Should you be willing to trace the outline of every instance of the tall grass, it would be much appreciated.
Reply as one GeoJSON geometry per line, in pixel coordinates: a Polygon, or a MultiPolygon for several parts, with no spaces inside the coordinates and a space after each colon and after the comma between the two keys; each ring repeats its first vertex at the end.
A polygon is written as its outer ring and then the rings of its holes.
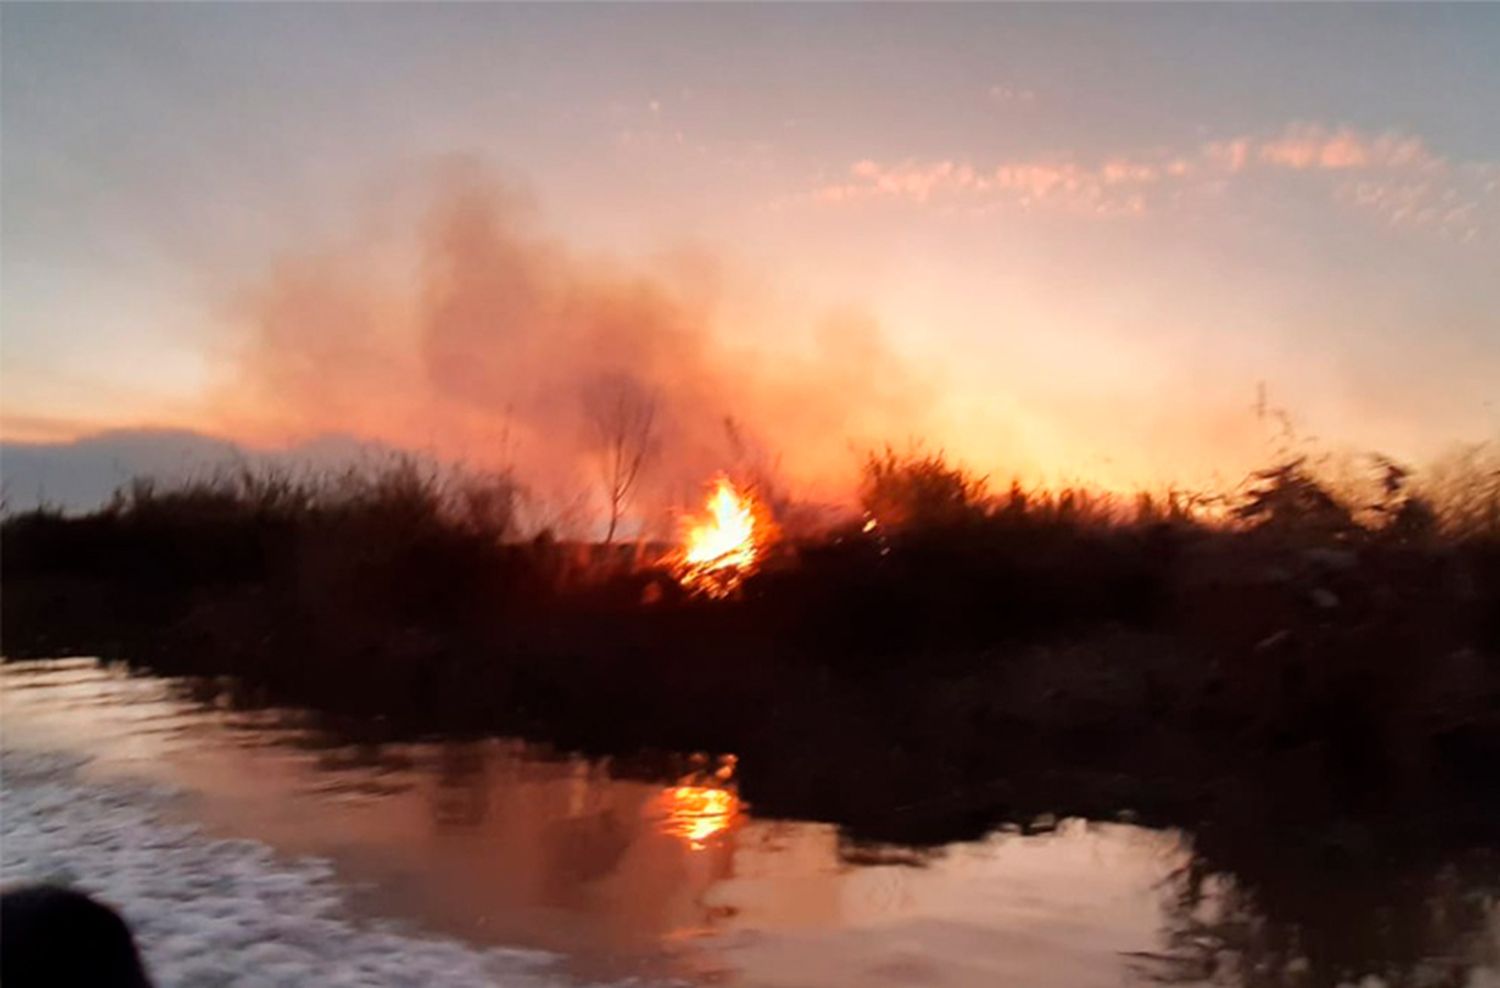
{"type": "Polygon", "coordinates": [[[282,468],[225,468],[168,486],[149,478],[135,478],[120,488],[96,515],[107,518],[138,521],[165,518],[232,523],[251,521],[309,524],[363,515],[394,526],[424,525],[456,527],[483,538],[505,540],[514,534],[521,485],[506,474],[482,474],[443,468],[412,457],[395,456],[331,473],[296,472],[282,468]]]}

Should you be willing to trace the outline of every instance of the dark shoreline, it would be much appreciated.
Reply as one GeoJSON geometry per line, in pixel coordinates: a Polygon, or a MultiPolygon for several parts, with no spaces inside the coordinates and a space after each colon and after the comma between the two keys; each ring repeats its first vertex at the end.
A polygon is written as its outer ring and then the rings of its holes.
{"type": "Polygon", "coordinates": [[[511,482],[453,488],[409,465],[310,485],[273,476],[235,476],[168,490],[139,483],[100,511],[74,517],[40,510],[4,518],[0,610],[7,658],[91,655],[195,682],[215,702],[302,708],[365,740],[508,735],[648,767],[643,751],[734,753],[741,795],[761,814],[838,823],[851,841],[930,846],[1070,815],[1191,831],[1206,872],[1228,872],[1268,902],[1284,877],[1317,872],[1335,883],[1428,873],[1500,843],[1500,499],[1459,525],[1391,482],[1380,505],[1348,508],[1293,462],[1259,474],[1222,522],[1203,522],[1175,501],[1142,503],[1128,516],[1096,510],[1076,494],[986,496],[980,484],[934,457],[903,459],[889,453],[867,467],[866,511],[883,522],[783,538],[735,595],[722,601],[687,595],[647,552],[514,539],[511,482]]]}
{"type": "Polygon", "coordinates": [[[987,511],[871,536],[853,529],[781,546],[765,567],[728,601],[684,596],[664,571],[607,564],[569,575],[562,545],[509,542],[423,505],[383,499],[327,511],[247,510],[242,501],[162,498],[74,519],[37,512],[3,522],[3,654],[9,659],[91,655],[187,680],[210,702],[301,707],[341,734],[371,741],[508,734],[591,755],[612,755],[615,771],[660,772],[669,752],[734,753],[740,794],[758,814],[838,823],[854,849],[870,845],[933,846],[1069,816],[1178,828],[1192,835],[1194,868],[1180,878],[1185,945],[1232,942],[1244,923],[1204,930],[1192,916],[1211,875],[1233,875],[1241,913],[1268,921],[1260,954],[1311,957],[1311,984],[1338,984],[1347,970],[1369,970],[1368,910],[1395,917],[1403,936],[1377,947],[1390,970],[1409,970],[1426,955],[1429,898],[1473,926],[1500,878],[1500,544],[1492,539],[1265,527],[1241,531],[1171,520],[1127,523],[987,511]],[[1330,890],[1309,900],[1309,882],[1330,890]]]}
{"type": "Polygon", "coordinates": [[[209,542],[198,532],[109,532],[98,519],[22,518],[6,521],[3,616],[7,657],[96,655],[172,675],[225,678],[240,701],[309,707],[390,736],[510,734],[602,755],[653,749],[736,753],[750,797],[771,812],[839,822],[870,838],[936,842],[1043,813],[1118,814],[1181,824],[1220,813],[1225,788],[1255,792],[1257,807],[1288,805],[1305,821],[1359,819],[1399,838],[1414,807],[1457,835],[1500,825],[1492,767],[1500,764],[1500,663],[1495,645],[1500,556],[1491,545],[1308,545],[1256,535],[1173,526],[1005,531],[986,521],[877,543],[851,535],[790,548],[728,602],[672,596],[667,573],[625,570],[564,591],[547,584],[554,549],[493,543],[441,528],[376,547],[375,558],[359,558],[339,537],[282,537],[259,521],[209,542]]]}

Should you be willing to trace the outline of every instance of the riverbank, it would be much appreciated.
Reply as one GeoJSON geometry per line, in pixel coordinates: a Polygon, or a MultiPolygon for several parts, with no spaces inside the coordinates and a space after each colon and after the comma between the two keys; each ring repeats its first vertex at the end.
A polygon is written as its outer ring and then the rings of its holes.
{"type": "Polygon", "coordinates": [[[836,822],[867,839],[939,843],[1045,814],[1135,818],[1179,826],[1252,817],[1320,834],[1352,822],[1378,846],[1490,838],[1500,811],[1491,768],[1500,758],[1500,546],[1490,534],[1443,531],[1415,499],[1393,501],[1381,526],[1363,524],[1291,467],[1275,473],[1236,509],[1244,524],[1211,524],[1160,506],[1122,519],[1065,498],[978,498],[931,460],[891,467],[896,493],[870,499],[872,515],[888,521],[782,540],[730,599],[686,595],[665,570],[611,563],[579,571],[556,542],[506,538],[505,513],[471,492],[458,502],[416,474],[383,474],[329,493],[262,481],[161,491],[145,488],[100,512],[75,518],[36,512],[6,519],[3,612],[7,656],[96,655],[196,681],[230,703],[310,707],[371,738],[513,734],[593,753],[701,751],[737,754],[746,796],[770,813],[836,822]]]}

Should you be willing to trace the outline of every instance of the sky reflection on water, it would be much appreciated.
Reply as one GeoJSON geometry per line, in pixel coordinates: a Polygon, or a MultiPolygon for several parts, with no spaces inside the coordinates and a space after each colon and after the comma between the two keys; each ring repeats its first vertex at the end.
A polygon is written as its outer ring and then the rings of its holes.
{"type": "MultiPolygon", "coordinates": [[[[6,664],[0,672],[4,744],[90,753],[94,777],[143,776],[183,788],[177,811],[217,834],[262,839],[284,853],[323,855],[354,885],[358,908],[479,943],[536,946],[566,953],[580,977],[639,975],[754,986],[955,985],[1101,986],[1164,979],[1180,983],[1311,984],[1296,942],[1276,937],[1229,882],[1188,889],[1194,859],[1182,834],[1065,819],[1049,834],[1006,833],[923,852],[886,853],[850,844],[833,825],[758,818],[736,791],[733,761],[687,760],[652,771],[575,758],[516,741],[363,745],[332,739],[284,712],[235,710],[187,699],[180,685],[71,661],[6,664]],[[1221,913],[1261,938],[1235,944],[1203,919],[1221,913]]],[[[1500,917],[1490,901],[1431,947],[1489,962],[1500,940],[1500,917]]],[[[1431,906],[1450,911],[1476,900],[1464,886],[1431,906]]],[[[1374,941],[1379,923],[1352,923],[1374,941]]]]}

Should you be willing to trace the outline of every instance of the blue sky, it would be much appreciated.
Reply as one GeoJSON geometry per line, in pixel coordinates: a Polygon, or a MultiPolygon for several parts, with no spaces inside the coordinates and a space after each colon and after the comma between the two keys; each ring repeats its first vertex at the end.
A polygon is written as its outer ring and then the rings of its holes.
{"type": "MultiPolygon", "coordinates": [[[[768,366],[796,358],[802,379],[837,381],[850,406],[802,436],[775,382],[747,386],[734,409],[675,407],[679,416],[741,414],[798,472],[814,475],[849,444],[919,434],[989,469],[1122,485],[1236,470],[1264,451],[1264,427],[1248,411],[1260,380],[1306,431],[1334,443],[1420,459],[1500,427],[1500,5],[1232,6],[15,5],[3,8],[0,187],[3,198],[3,431],[7,437],[66,436],[114,425],[180,425],[276,443],[336,430],[413,444],[446,436],[467,456],[494,431],[495,402],[464,405],[410,351],[423,334],[425,211],[456,160],[484,170],[524,214],[527,241],[557,245],[574,265],[657,279],[674,298],[713,281],[714,303],[686,302],[716,355],[693,372],[732,376],[746,346],[768,366]],[[270,339],[294,355],[320,328],[276,325],[254,306],[290,267],[329,264],[362,278],[376,377],[348,380],[351,395],[380,380],[380,408],[322,407],[243,354],[270,339]],[[869,370],[841,377],[821,327],[850,318],[873,327],[869,370]],[[660,272],[690,254],[699,275],[660,272]]],[[[681,366],[639,367],[620,349],[625,371],[671,377],[681,366]]],[[[652,381],[675,396],[726,390],[652,381]]],[[[355,374],[329,359],[328,376],[355,374]]]]}

